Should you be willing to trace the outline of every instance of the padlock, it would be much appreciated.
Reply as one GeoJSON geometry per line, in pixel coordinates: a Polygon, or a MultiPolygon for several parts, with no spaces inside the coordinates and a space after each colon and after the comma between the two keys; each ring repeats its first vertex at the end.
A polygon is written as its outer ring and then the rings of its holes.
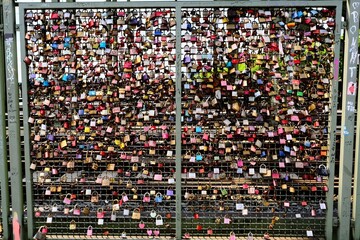
{"type": "Polygon", "coordinates": [[[93,234],[93,228],[90,224],[90,226],[88,226],[87,231],[87,236],[92,236],[93,234]]]}

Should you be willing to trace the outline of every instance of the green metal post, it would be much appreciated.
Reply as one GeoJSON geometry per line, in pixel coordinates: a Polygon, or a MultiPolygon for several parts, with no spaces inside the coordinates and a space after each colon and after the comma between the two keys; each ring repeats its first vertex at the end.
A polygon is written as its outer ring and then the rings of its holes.
{"type": "Polygon", "coordinates": [[[15,29],[15,5],[13,0],[4,0],[3,3],[4,30],[5,46],[5,57],[7,97],[8,121],[8,129],[10,152],[10,166],[12,213],[13,229],[13,239],[18,240],[23,239],[23,234],[25,229],[23,225],[23,213],[24,207],[22,183],[23,176],[22,172],[21,151],[20,125],[19,110],[19,86],[17,72],[16,32],[15,29]]]}
{"type": "MultiPolygon", "coordinates": [[[[31,160],[30,157],[30,133],[28,121],[29,111],[28,107],[27,84],[27,68],[24,62],[22,62],[21,69],[21,75],[23,76],[22,87],[23,119],[23,124],[24,128],[23,132],[24,142],[24,151],[25,167],[26,189],[27,218],[27,239],[32,239],[34,232],[33,233],[34,226],[34,222],[33,218],[34,214],[33,202],[32,173],[30,169],[31,160]]],[[[20,18],[20,40],[21,38],[20,44],[21,54],[20,58],[23,59],[25,58],[25,25],[22,21],[24,20],[20,18]]],[[[19,8],[19,16],[24,16],[25,13],[23,8],[19,8]]]]}
{"type": "Polygon", "coordinates": [[[177,22],[176,29],[176,91],[175,95],[176,101],[176,240],[182,240],[182,211],[181,207],[182,197],[182,185],[181,172],[182,166],[181,161],[182,157],[181,150],[181,132],[182,130],[181,121],[181,64],[182,66],[181,59],[181,7],[177,6],[176,9],[176,24],[177,22]]]}
{"type": "Polygon", "coordinates": [[[334,58],[333,73],[334,77],[331,88],[331,100],[329,125],[329,138],[328,142],[329,146],[328,159],[328,167],[330,174],[328,178],[328,188],[329,190],[327,194],[326,201],[327,208],[325,232],[326,232],[326,239],[332,239],[333,233],[333,211],[334,205],[333,201],[334,189],[334,178],[336,155],[336,137],[337,117],[338,95],[338,89],[340,53],[340,38],[342,26],[341,18],[342,14],[342,1],[338,1],[338,4],[336,8],[336,20],[335,37],[334,58]]]}
{"type": "Polygon", "coordinates": [[[352,181],[354,150],[354,129],[357,79],[356,72],[357,68],[358,50],[359,20],[360,3],[354,0],[347,0],[346,15],[347,24],[345,33],[344,66],[344,74],[342,94],[342,116],[341,120],[342,124],[341,128],[340,149],[339,188],[339,197],[338,204],[339,220],[338,239],[350,239],[351,212],[351,199],[352,181]]]}
{"type": "MultiPolygon", "coordinates": [[[[0,36],[0,95],[3,96],[0,100],[0,167],[1,197],[2,218],[3,232],[3,239],[6,240],[10,239],[9,222],[9,216],[10,212],[9,199],[10,198],[9,191],[8,167],[7,156],[7,149],[6,126],[6,120],[5,116],[6,112],[6,101],[5,81],[4,48],[4,41],[3,34],[1,31],[0,36]]],[[[3,25],[2,19],[0,21],[3,25]]]]}
{"type": "MultiPolygon", "coordinates": [[[[357,108],[357,123],[356,128],[357,132],[356,136],[355,153],[355,162],[354,167],[355,165],[354,174],[354,179],[353,200],[352,217],[354,221],[353,235],[353,239],[360,239],[360,197],[358,196],[360,193],[360,181],[359,183],[360,177],[360,136],[359,132],[360,126],[360,118],[359,114],[360,110],[360,100],[358,97],[357,108]]],[[[359,70],[358,83],[360,79],[360,72],[359,70]]],[[[360,88],[358,88],[358,93],[360,96],[360,88]]],[[[357,10],[358,14],[359,10],[357,10]]]]}

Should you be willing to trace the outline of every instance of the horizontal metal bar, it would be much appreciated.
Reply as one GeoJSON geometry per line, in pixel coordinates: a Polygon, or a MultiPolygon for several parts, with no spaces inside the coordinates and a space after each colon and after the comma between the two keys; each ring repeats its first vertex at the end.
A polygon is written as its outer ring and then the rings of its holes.
{"type": "Polygon", "coordinates": [[[62,9],[66,8],[75,9],[88,8],[92,9],[99,8],[139,8],[140,5],[142,8],[167,7],[180,7],[184,8],[189,7],[269,7],[297,7],[301,6],[314,7],[337,6],[341,1],[334,0],[332,1],[290,1],[286,2],[282,1],[271,1],[271,4],[267,1],[225,1],[207,2],[205,3],[201,1],[187,2],[159,2],[155,1],[139,2],[88,2],[62,3],[19,3],[19,7],[25,9],[62,9]]]}

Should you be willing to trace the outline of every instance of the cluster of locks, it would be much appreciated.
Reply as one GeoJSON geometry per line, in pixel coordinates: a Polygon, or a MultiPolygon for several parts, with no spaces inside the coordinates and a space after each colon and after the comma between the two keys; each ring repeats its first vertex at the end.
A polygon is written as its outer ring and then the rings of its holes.
{"type": "MultiPolygon", "coordinates": [[[[40,228],[36,233],[40,239],[48,234],[138,236],[171,236],[175,234],[176,210],[175,201],[182,201],[183,237],[214,235],[226,235],[233,239],[238,235],[244,234],[251,238],[253,233],[269,238],[277,225],[295,222],[302,226],[304,236],[314,235],[310,227],[324,220],[326,207],[325,203],[328,153],[328,123],[334,51],[334,10],[325,8],[282,8],[266,9],[265,8],[182,8],[181,23],[177,24],[174,8],[138,9],[71,9],[36,11],[27,11],[25,15],[27,53],[24,60],[28,74],[29,122],[31,137],[31,167],[33,171],[35,219],[40,228]],[[175,148],[181,145],[181,169],[176,168],[175,148]],[[181,181],[182,199],[175,199],[175,181],[181,181]],[[181,109],[176,108],[176,98],[181,94],[181,109]],[[176,171],[181,171],[182,179],[175,179],[176,171]],[[176,124],[181,124],[181,132],[175,132],[176,124]],[[181,135],[181,142],[175,142],[176,135],[181,135]],[[177,114],[181,115],[181,121],[177,122],[177,114]]],[[[288,234],[298,235],[298,229],[288,230],[288,234]]]]}

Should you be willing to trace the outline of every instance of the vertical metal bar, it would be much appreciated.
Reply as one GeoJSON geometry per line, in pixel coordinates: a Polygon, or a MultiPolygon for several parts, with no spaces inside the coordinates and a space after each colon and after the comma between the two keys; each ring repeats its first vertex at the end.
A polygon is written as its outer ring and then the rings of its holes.
{"type": "Polygon", "coordinates": [[[333,74],[334,78],[331,87],[330,104],[329,129],[329,138],[328,143],[329,147],[328,158],[328,167],[330,174],[328,178],[328,188],[329,190],[326,197],[326,203],[327,207],[325,227],[326,239],[332,239],[333,233],[333,211],[334,205],[333,201],[334,189],[334,180],[336,147],[336,136],[337,118],[338,96],[339,65],[340,51],[340,38],[342,27],[341,16],[342,18],[342,1],[338,1],[338,4],[336,8],[336,14],[335,41],[334,53],[333,74]]]}
{"type": "MultiPolygon", "coordinates": [[[[3,232],[3,239],[8,240],[10,235],[9,226],[9,216],[10,212],[9,211],[10,207],[9,205],[10,199],[9,190],[8,167],[7,145],[6,130],[6,120],[5,116],[6,112],[6,98],[2,97],[0,100],[0,167],[1,197],[2,218],[3,232]]],[[[5,72],[4,43],[4,39],[2,31],[0,34],[0,94],[4,97],[6,93],[5,82],[5,72]]],[[[3,25],[3,21],[0,21],[3,25]]]]}
{"type": "MultiPolygon", "coordinates": [[[[30,155],[30,133],[28,121],[29,112],[28,105],[28,97],[27,93],[28,89],[27,84],[27,75],[28,77],[27,69],[23,61],[21,64],[21,73],[23,81],[22,82],[22,92],[23,114],[23,122],[24,130],[23,134],[24,140],[24,151],[25,167],[26,189],[27,216],[27,238],[30,239],[34,236],[33,228],[34,230],[33,213],[33,202],[32,173],[30,169],[30,160],[31,162],[30,155]]],[[[26,53],[25,48],[25,25],[24,18],[20,17],[20,47],[21,59],[24,59],[26,53]]],[[[23,16],[26,14],[23,7],[19,7],[19,16],[23,16]]]]}
{"type": "Polygon", "coordinates": [[[23,208],[24,204],[23,200],[22,181],[22,176],[21,147],[19,112],[19,87],[17,75],[16,60],[15,32],[10,29],[13,21],[14,13],[12,4],[7,1],[4,9],[6,21],[6,30],[4,35],[5,37],[5,50],[6,60],[5,58],[6,70],[7,100],[8,116],[10,156],[11,189],[12,195],[12,205],[13,229],[14,239],[22,239],[23,223],[23,208]]]}
{"type": "MultiPolygon", "coordinates": [[[[357,120],[356,129],[357,131],[355,145],[355,162],[354,167],[355,165],[354,174],[354,180],[353,199],[352,218],[354,221],[353,235],[353,239],[360,239],[360,197],[358,196],[360,193],[360,181],[359,183],[360,177],[360,136],[359,132],[360,126],[360,100],[358,97],[357,108],[357,120]]],[[[360,70],[359,73],[358,79],[360,82],[360,70]]],[[[358,88],[358,93],[360,96],[360,88],[358,88]]],[[[356,24],[359,24],[359,20],[358,23],[356,24]]],[[[359,10],[356,11],[359,12],[359,10]]]]}
{"type": "Polygon", "coordinates": [[[176,67],[176,91],[175,95],[176,101],[176,240],[182,240],[182,211],[181,207],[182,193],[181,175],[182,167],[181,160],[182,156],[181,151],[181,133],[182,129],[181,124],[181,93],[182,95],[181,88],[181,64],[182,66],[181,59],[181,7],[176,5],[176,67]]]}
{"type": "Polygon", "coordinates": [[[15,5],[13,0],[4,0],[3,3],[4,27],[5,49],[6,78],[7,94],[8,122],[8,128],[10,152],[11,193],[13,224],[13,240],[23,239],[23,234],[25,229],[23,225],[23,213],[24,207],[22,183],[23,174],[22,173],[21,150],[20,125],[19,108],[19,86],[17,72],[17,59],[16,42],[15,19],[15,5]]]}
{"type": "Polygon", "coordinates": [[[356,99],[356,89],[357,81],[356,76],[358,52],[359,19],[360,4],[355,0],[347,0],[346,15],[347,24],[345,33],[344,66],[344,74],[342,94],[342,120],[340,144],[339,192],[338,206],[339,220],[338,239],[350,239],[351,196],[352,184],[354,140],[355,101],[356,99]]]}

